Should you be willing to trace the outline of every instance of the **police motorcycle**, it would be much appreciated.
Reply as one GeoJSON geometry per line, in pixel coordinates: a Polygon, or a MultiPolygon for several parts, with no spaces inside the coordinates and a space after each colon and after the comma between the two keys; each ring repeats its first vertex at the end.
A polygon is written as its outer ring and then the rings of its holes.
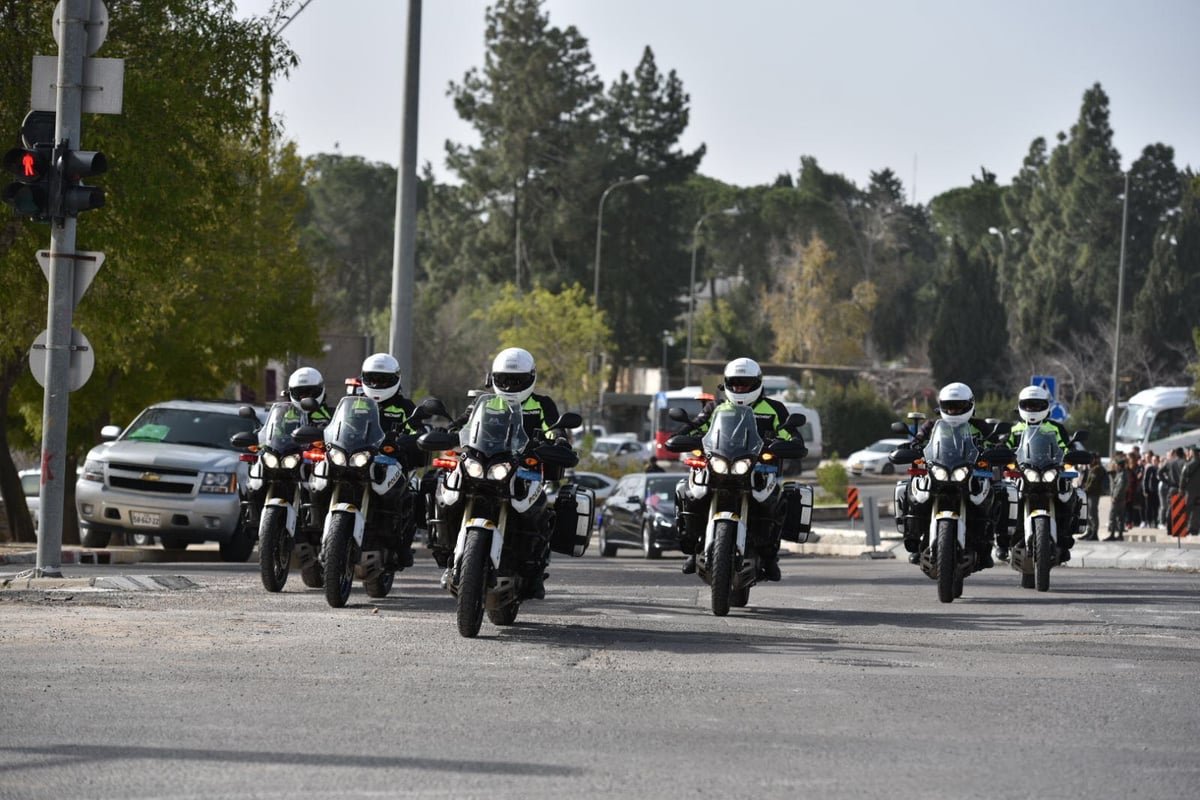
{"type": "MultiPolygon", "coordinates": [[[[441,542],[455,541],[444,583],[457,600],[456,619],[460,635],[469,639],[478,635],[484,615],[496,626],[514,625],[521,605],[543,566],[542,557],[547,543],[543,532],[528,529],[517,517],[546,504],[545,481],[576,465],[579,456],[568,446],[547,442],[526,453],[529,438],[523,426],[521,407],[499,395],[484,392],[475,397],[469,418],[457,434],[438,430],[425,433],[416,442],[426,452],[441,453],[432,463],[441,470],[436,492],[435,517],[430,524],[441,542]]],[[[549,543],[550,550],[576,557],[584,555],[591,533],[594,497],[588,489],[564,487],[556,497],[549,543]]],[[[582,424],[578,413],[565,413],[550,428],[563,431],[582,424]]]]}
{"type": "MultiPolygon", "coordinates": [[[[386,597],[392,589],[396,572],[408,567],[405,550],[412,538],[418,501],[410,469],[400,455],[405,444],[416,438],[415,434],[390,441],[383,432],[377,403],[369,397],[350,394],[342,397],[323,431],[307,425],[293,435],[300,441],[312,443],[323,437],[324,458],[314,466],[311,483],[314,494],[328,497],[328,509],[324,517],[319,555],[322,566],[326,601],[333,608],[345,607],[355,580],[360,578],[369,597],[386,597]],[[384,498],[394,487],[399,494],[386,502],[384,498]]],[[[428,399],[418,407],[419,416],[429,416],[439,401],[428,399]]]]}
{"type": "MultiPolygon", "coordinates": [[[[1021,575],[1021,586],[1042,592],[1049,591],[1050,570],[1060,563],[1059,533],[1068,525],[1071,533],[1083,533],[1087,523],[1087,504],[1082,489],[1072,484],[1078,473],[1073,467],[1091,462],[1093,455],[1081,449],[1070,449],[1064,456],[1056,432],[1032,425],[1022,431],[1015,452],[1010,450],[1008,460],[1015,469],[1006,470],[1005,490],[1008,501],[1007,529],[1010,545],[1010,566],[1021,575]]],[[[1086,440],[1086,431],[1077,431],[1069,443],[1082,445],[1086,440]]]]}
{"type": "MultiPolygon", "coordinates": [[[[939,600],[947,604],[962,595],[964,577],[981,568],[979,554],[990,551],[996,506],[993,465],[1003,466],[1009,453],[1005,448],[991,448],[981,452],[974,439],[970,422],[953,423],[937,419],[922,449],[911,445],[893,450],[888,458],[895,465],[910,465],[908,484],[903,494],[897,486],[897,523],[915,537],[919,535],[919,566],[926,575],[937,582],[939,600]]],[[[1007,423],[998,423],[989,434],[993,437],[1008,431],[1007,423]]],[[[908,426],[896,421],[891,428],[898,433],[910,432],[908,426]]]]}
{"type": "MultiPolygon", "coordinates": [[[[726,616],[732,607],[744,607],[748,602],[750,589],[757,583],[761,568],[759,550],[773,534],[773,520],[755,519],[755,504],[765,503],[779,490],[779,502],[786,503],[782,537],[796,542],[806,539],[811,525],[812,487],[791,482],[781,485],[780,474],[783,460],[801,458],[808,452],[802,440],[775,440],[768,444],[760,436],[752,408],[725,401],[714,408],[707,432],[702,436],[678,433],[666,440],[665,449],[685,455],[682,461],[690,468],[684,492],[694,501],[710,497],[702,549],[696,558],[697,574],[711,589],[711,606],[714,616],[726,616]]],[[[682,408],[668,409],[669,418],[694,427],[695,423],[682,408]]],[[[783,427],[793,432],[806,422],[803,414],[790,414],[783,427]]]]}
{"type": "MultiPolygon", "coordinates": [[[[307,482],[315,453],[293,437],[293,432],[310,423],[306,415],[296,413],[291,402],[278,402],[272,405],[266,421],[256,433],[240,432],[231,438],[232,445],[250,452],[248,487],[252,500],[246,501],[243,513],[251,525],[257,515],[260,570],[263,586],[269,592],[281,592],[287,582],[294,553],[299,565],[303,582],[307,587],[320,588],[323,584],[323,572],[318,556],[320,529],[312,517],[312,504],[307,482]],[[255,501],[261,497],[261,506],[255,501]]],[[[318,408],[314,399],[301,401],[306,413],[318,408]]],[[[241,416],[254,418],[254,412],[249,406],[238,409],[241,416]]]]}

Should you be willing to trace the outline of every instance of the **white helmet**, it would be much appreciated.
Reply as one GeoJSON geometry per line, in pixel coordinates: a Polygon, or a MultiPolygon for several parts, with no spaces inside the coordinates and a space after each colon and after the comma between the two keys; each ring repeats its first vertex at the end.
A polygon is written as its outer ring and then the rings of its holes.
{"type": "Polygon", "coordinates": [[[319,404],[323,402],[325,395],[325,389],[321,373],[313,367],[301,367],[292,373],[289,378],[287,394],[292,404],[297,410],[301,410],[301,401],[306,398],[312,398],[319,404]]]}
{"type": "Polygon", "coordinates": [[[1030,385],[1022,389],[1019,394],[1018,409],[1021,418],[1029,425],[1039,424],[1048,417],[1050,404],[1050,394],[1046,388],[1034,385],[1030,385]]]}
{"type": "Polygon", "coordinates": [[[952,423],[961,423],[966,422],[971,418],[974,408],[974,399],[972,391],[967,385],[960,382],[949,383],[941,389],[938,396],[938,409],[941,417],[944,421],[952,423]]]}
{"type": "Polygon", "coordinates": [[[394,357],[386,353],[377,353],[370,356],[363,362],[360,376],[364,394],[379,403],[390,399],[401,391],[401,377],[399,363],[394,357]]]}
{"type": "Polygon", "coordinates": [[[513,347],[501,351],[494,359],[490,376],[492,387],[500,396],[520,404],[529,398],[536,382],[536,371],[533,356],[525,349],[513,347]]]}
{"type": "Polygon", "coordinates": [[[739,358],[727,363],[724,372],[724,392],[727,399],[739,405],[754,405],[762,395],[762,371],[757,362],[748,358],[739,358]]]}

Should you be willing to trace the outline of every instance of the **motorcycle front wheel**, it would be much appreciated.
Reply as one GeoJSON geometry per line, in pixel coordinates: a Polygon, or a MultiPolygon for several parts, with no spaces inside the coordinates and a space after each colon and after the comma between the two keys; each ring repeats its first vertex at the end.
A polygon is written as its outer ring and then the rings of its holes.
{"type": "Polygon", "coordinates": [[[291,541],[285,526],[287,512],[285,508],[278,506],[271,506],[263,510],[260,528],[259,554],[261,579],[265,590],[273,593],[282,591],[286,583],[289,573],[291,554],[291,541]]]}
{"type": "Polygon", "coordinates": [[[736,523],[726,520],[715,523],[714,540],[708,572],[711,592],[711,603],[712,611],[715,616],[724,616],[728,614],[731,606],[731,590],[733,567],[733,559],[737,533],[736,523]]]}
{"type": "Polygon", "coordinates": [[[1034,541],[1035,585],[1038,592],[1047,592],[1049,587],[1054,545],[1050,532],[1050,517],[1042,516],[1034,519],[1034,541]]]}
{"type": "Polygon", "coordinates": [[[479,528],[468,531],[461,562],[457,601],[457,624],[460,635],[466,638],[475,638],[480,630],[483,618],[487,584],[487,570],[491,540],[491,532],[479,528]]]}
{"type": "Polygon", "coordinates": [[[944,603],[952,603],[956,596],[956,571],[957,529],[958,521],[953,519],[942,519],[937,522],[935,546],[935,556],[938,567],[938,596],[940,601],[944,603]]]}
{"type": "Polygon", "coordinates": [[[348,513],[337,513],[332,522],[324,554],[324,587],[326,600],[332,608],[343,608],[350,597],[356,560],[353,556],[353,540],[354,516],[348,513]]]}

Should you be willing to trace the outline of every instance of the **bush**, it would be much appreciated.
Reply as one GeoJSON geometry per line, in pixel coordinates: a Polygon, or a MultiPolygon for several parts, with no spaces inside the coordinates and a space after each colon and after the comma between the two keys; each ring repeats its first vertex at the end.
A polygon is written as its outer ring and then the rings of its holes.
{"type": "Polygon", "coordinates": [[[853,452],[880,438],[891,436],[890,426],[899,416],[881,398],[870,384],[860,381],[844,386],[825,378],[817,377],[813,394],[807,402],[821,415],[823,442],[826,452],[853,452]]]}
{"type": "Polygon", "coordinates": [[[825,504],[835,504],[845,502],[846,492],[849,482],[849,476],[842,462],[836,459],[836,453],[834,459],[819,466],[816,470],[816,476],[820,489],[816,501],[825,504]]]}

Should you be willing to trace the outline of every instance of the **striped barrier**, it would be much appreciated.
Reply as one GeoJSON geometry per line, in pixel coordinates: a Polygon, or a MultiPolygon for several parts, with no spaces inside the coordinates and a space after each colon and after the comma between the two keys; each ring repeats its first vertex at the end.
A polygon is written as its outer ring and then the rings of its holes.
{"type": "Polygon", "coordinates": [[[1173,492],[1170,496],[1169,517],[1169,536],[1181,538],[1187,536],[1187,526],[1188,516],[1186,504],[1186,495],[1173,492]]]}
{"type": "Polygon", "coordinates": [[[847,518],[854,520],[858,520],[862,519],[862,515],[859,500],[859,493],[857,487],[848,487],[847,492],[847,518]]]}

